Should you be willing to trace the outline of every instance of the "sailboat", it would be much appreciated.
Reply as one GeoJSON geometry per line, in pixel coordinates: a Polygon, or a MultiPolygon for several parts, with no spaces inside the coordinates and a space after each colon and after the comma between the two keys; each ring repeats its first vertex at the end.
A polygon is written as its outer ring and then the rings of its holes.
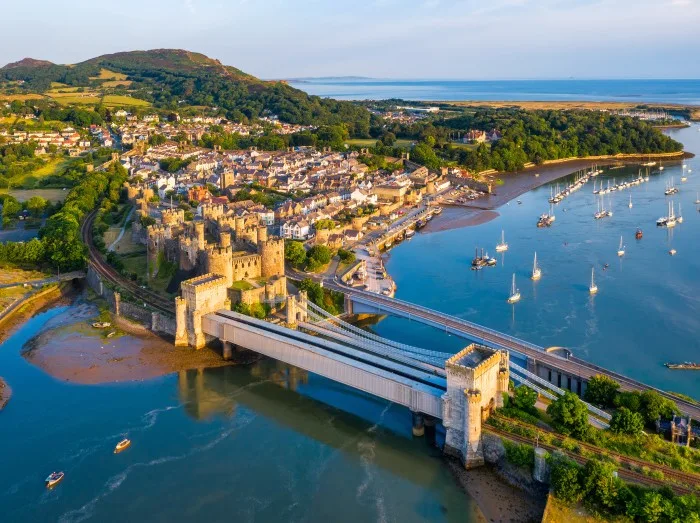
{"type": "Polygon", "coordinates": [[[508,250],[508,245],[505,241],[504,236],[504,232],[502,229],[502,236],[501,241],[496,247],[496,252],[503,252],[508,250]]]}
{"type": "Polygon", "coordinates": [[[628,207],[631,209],[633,206],[631,195],[630,193],[629,204],[628,202],[628,207]]]}
{"type": "Polygon", "coordinates": [[[678,215],[676,218],[677,223],[683,223],[683,218],[681,209],[681,205],[679,202],[679,208],[678,215]]]}
{"type": "Polygon", "coordinates": [[[512,280],[512,284],[511,293],[507,300],[508,303],[512,304],[517,302],[520,301],[521,297],[519,290],[516,287],[515,278],[515,274],[513,274],[512,280]]]}
{"type": "Polygon", "coordinates": [[[618,256],[621,257],[625,255],[625,248],[623,244],[623,238],[621,235],[619,247],[617,253],[618,256]]]}
{"type": "Polygon", "coordinates": [[[598,292],[598,288],[594,280],[594,268],[592,268],[591,281],[591,285],[590,283],[589,290],[590,294],[595,294],[598,292]]]}
{"type": "Polygon", "coordinates": [[[537,264],[537,256],[535,251],[533,267],[531,278],[534,281],[538,281],[541,277],[542,274],[540,269],[537,264]]]}
{"type": "Polygon", "coordinates": [[[696,193],[696,201],[693,203],[697,204],[700,204],[700,193],[696,193]]]}

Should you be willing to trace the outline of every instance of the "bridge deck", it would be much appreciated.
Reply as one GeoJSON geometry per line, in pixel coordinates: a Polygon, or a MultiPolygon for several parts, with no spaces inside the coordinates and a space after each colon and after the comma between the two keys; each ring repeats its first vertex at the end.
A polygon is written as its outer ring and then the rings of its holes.
{"type": "Polygon", "coordinates": [[[598,374],[605,374],[619,382],[623,390],[643,391],[653,389],[675,402],[684,413],[696,419],[700,418],[700,407],[661,390],[654,388],[615,372],[577,358],[567,359],[551,353],[547,353],[544,348],[483,326],[437,311],[397,299],[343,286],[333,283],[326,283],[327,288],[344,293],[354,302],[373,308],[379,313],[383,312],[415,320],[476,341],[518,353],[538,361],[555,370],[568,375],[588,379],[598,374]]]}
{"type": "Polygon", "coordinates": [[[446,384],[444,379],[427,373],[326,340],[225,310],[203,316],[203,333],[317,374],[432,416],[442,418],[442,396],[445,392],[446,384]]]}

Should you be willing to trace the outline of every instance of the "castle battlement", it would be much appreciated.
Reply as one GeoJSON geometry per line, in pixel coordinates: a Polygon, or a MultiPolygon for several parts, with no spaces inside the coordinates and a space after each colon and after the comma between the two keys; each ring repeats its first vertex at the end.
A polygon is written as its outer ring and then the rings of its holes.
{"type": "Polygon", "coordinates": [[[476,379],[495,365],[501,363],[502,358],[501,351],[475,343],[466,347],[461,351],[451,357],[445,362],[446,370],[463,376],[472,380],[476,379]]]}
{"type": "Polygon", "coordinates": [[[183,291],[187,290],[192,291],[203,291],[209,289],[213,289],[225,283],[224,277],[213,273],[208,273],[203,275],[186,280],[181,283],[181,287],[183,291]]]}

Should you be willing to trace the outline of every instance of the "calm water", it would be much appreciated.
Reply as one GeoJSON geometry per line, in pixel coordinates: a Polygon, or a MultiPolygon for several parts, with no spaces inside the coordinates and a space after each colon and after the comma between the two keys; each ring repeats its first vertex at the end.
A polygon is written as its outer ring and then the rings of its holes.
{"type": "Polygon", "coordinates": [[[292,86],[318,96],[353,100],[399,98],[409,100],[498,100],[537,101],[541,100],[562,101],[603,101],[676,103],[700,105],[700,80],[520,80],[506,81],[410,80],[342,79],[311,79],[302,81],[290,81],[292,86]]]}
{"type": "MultiPolygon", "coordinates": [[[[672,361],[700,360],[700,215],[694,202],[700,189],[700,161],[693,159],[686,162],[692,172],[685,183],[680,183],[681,163],[667,164],[662,174],[653,174],[647,183],[605,196],[607,205],[613,204],[613,217],[594,221],[596,202],[591,182],[555,207],[557,220],[551,229],[536,229],[536,217],[548,209],[549,184],[522,196],[522,206],[514,202],[499,209],[500,218],[480,226],[431,234],[420,234],[391,251],[387,268],[398,284],[397,297],[432,307],[546,346],[568,346],[579,356],[659,387],[700,397],[700,373],[667,370],[662,363],[672,361]],[[666,214],[665,184],[673,176],[681,192],[671,199],[683,209],[684,221],[673,230],[655,227],[655,219],[666,214]],[[503,229],[510,249],[498,257],[498,267],[475,272],[468,269],[476,246],[484,247],[493,254],[503,229]],[[514,272],[523,300],[514,306],[506,303],[514,272]],[[538,283],[529,280],[535,249],[544,275],[538,283]],[[595,267],[599,294],[591,298],[588,292],[591,267],[595,267]],[[627,254],[621,259],[616,254],[622,234],[627,254]],[[634,237],[637,226],[643,228],[644,238],[637,242],[634,237]],[[674,258],[667,253],[672,246],[678,253],[674,258]],[[627,207],[632,194],[633,209],[627,207]]],[[[404,320],[389,318],[376,327],[380,334],[427,346],[444,343],[453,348],[463,345],[465,341],[437,334],[435,330],[404,320]]],[[[700,126],[670,132],[671,136],[685,143],[688,151],[700,152],[700,126]]],[[[637,167],[609,171],[596,182],[636,177],[637,167]]]]}
{"type": "Polygon", "coordinates": [[[13,388],[14,396],[0,416],[0,502],[2,522],[245,521],[475,521],[475,504],[458,489],[435,448],[428,445],[426,438],[411,439],[410,416],[406,410],[309,374],[269,362],[251,367],[190,371],[146,382],[98,386],[73,385],[55,380],[26,362],[19,354],[21,347],[42,328],[66,314],[65,306],[37,316],[0,347],[0,372],[13,388]],[[66,480],[50,492],[44,488],[43,479],[53,470],[66,471],[66,480]],[[113,447],[126,433],[133,441],[131,449],[114,456],[113,447]]]}

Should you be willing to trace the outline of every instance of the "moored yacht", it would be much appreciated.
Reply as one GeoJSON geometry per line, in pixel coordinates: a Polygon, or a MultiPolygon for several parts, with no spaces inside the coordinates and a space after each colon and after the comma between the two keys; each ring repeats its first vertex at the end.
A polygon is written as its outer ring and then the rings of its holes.
{"type": "Polygon", "coordinates": [[[534,255],[534,260],[532,273],[531,278],[532,280],[536,281],[540,279],[542,274],[541,270],[538,266],[537,261],[537,256],[536,251],[534,255]]]}
{"type": "Polygon", "coordinates": [[[621,257],[625,255],[625,247],[623,244],[623,238],[621,235],[620,240],[620,242],[619,247],[617,253],[618,256],[621,257]]]}
{"type": "Polygon", "coordinates": [[[503,252],[508,250],[508,245],[505,241],[504,236],[504,232],[502,229],[502,236],[501,241],[500,243],[496,245],[496,252],[503,252]]]}
{"type": "Polygon", "coordinates": [[[519,291],[516,287],[515,278],[515,274],[513,274],[511,292],[508,298],[507,302],[512,304],[517,302],[521,300],[521,295],[519,291]]]}

